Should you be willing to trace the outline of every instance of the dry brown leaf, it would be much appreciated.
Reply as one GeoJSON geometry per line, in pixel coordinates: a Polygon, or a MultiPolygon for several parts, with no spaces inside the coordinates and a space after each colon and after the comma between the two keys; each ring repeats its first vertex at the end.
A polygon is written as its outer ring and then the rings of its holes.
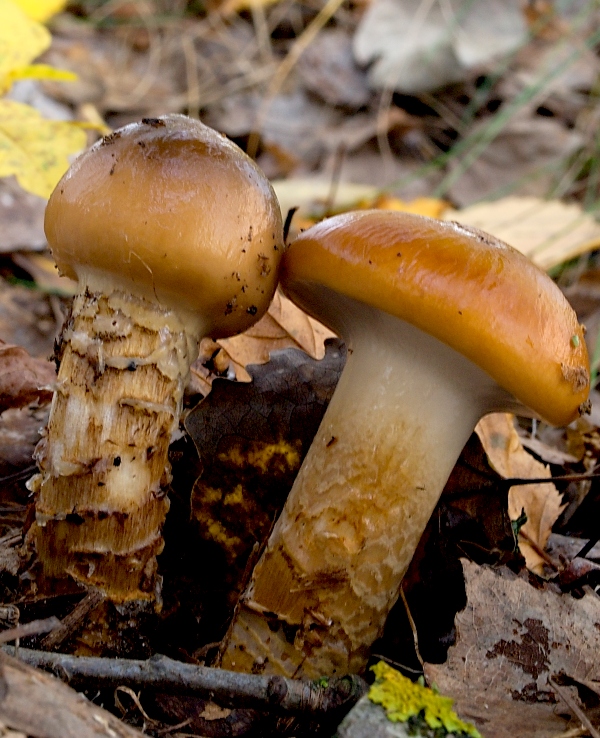
{"type": "Polygon", "coordinates": [[[246,332],[232,338],[222,339],[217,342],[227,353],[232,361],[237,381],[250,381],[250,376],[244,368],[252,364],[263,364],[268,362],[272,351],[288,348],[300,348],[313,358],[320,359],[324,356],[324,341],[335,334],[294,305],[291,301],[278,291],[275,296],[266,315],[246,332]]]}
{"type": "Polygon", "coordinates": [[[507,197],[496,201],[476,204],[459,211],[453,210],[444,213],[444,219],[452,220],[479,228],[492,234],[519,250],[542,268],[548,270],[580,255],[600,247],[600,226],[591,213],[587,213],[577,204],[531,197],[507,197]]]}
{"type": "MultiPolygon", "coordinates": [[[[138,116],[155,114],[165,108],[174,109],[183,97],[181,80],[182,34],[178,33],[177,46],[167,37],[161,42],[156,35],[147,49],[133,47],[131,36],[126,33],[119,34],[119,28],[93,31],[90,26],[84,31],[64,18],[61,28],[61,33],[54,36],[52,46],[45,56],[45,61],[59,68],[75,72],[78,78],[70,83],[45,82],[44,87],[52,98],[69,105],[93,104],[101,116],[107,111],[125,113],[127,122],[138,116]]],[[[126,24],[124,29],[136,30],[130,25],[126,24]]],[[[117,121],[113,115],[111,123],[117,121]]]]}
{"type": "Polygon", "coordinates": [[[449,650],[447,663],[441,665],[425,664],[427,682],[435,683],[442,693],[455,699],[455,710],[465,719],[473,722],[486,738],[513,738],[517,736],[544,738],[560,734],[570,726],[559,714],[556,695],[547,680],[561,673],[575,680],[597,682],[600,678],[600,663],[596,657],[600,647],[600,599],[594,594],[587,594],[581,600],[546,589],[536,589],[504,568],[500,573],[463,560],[468,606],[454,619],[457,631],[456,645],[449,650]]]}
{"type": "MultiPolygon", "coordinates": [[[[580,116],[589,105],[589,96],[595,85],[600,71],[600,60],[592,48],[588,48],[580,42],[588,32],[577,22],[577,30],[568,24],[560,44],[550,39],[526,45],[520,52],[510,73],[499,80],[496,90],[499,99],[512,100],[523,93],[525,89],[534,90],[537,86],[538,92],[525,105],[533,111],[541,105],[566,125],[572,125],[577,121],[576,127],[581,131],[580,116]]],[[[543,4],[551,5],[545,0],[543,4]]]]}
{"type": "MultiPolygon", "coordinates": [[[[304,169],[315,169],[326,155],[337,148],[343,142],[347,144],[348,133],[351,145],[354,138],[354,116],[349,118],[344,112],[322,103],[299,86],[297,78],[293,77],[289,82],[296,89],[286,89],[269,100],[269,108],[261,112],[262,96],[257,96],[255,92],[244,89],[230,94],[208,109],[203,117],[203,122],[233,138],[247,135],[256,129],[260,135],[261,145],[277,146],[279,150],[296,159],[296,167],[301,163],[304,169]],[[336,141],[334,135],[337,130],[338,136],[336,141]]],[[[280,172],[266,170],[269,177],[281,176],[280,172]]]]}
{"type": "Polygon", "coordinates": [[[20,731],[14,731],[2,723],[0,723],[0,738],[27,738],[26,734],[20,731]]]}
{"type": "MultiPolygon", "coordinates": [[[[540,576],[544,571],[544,559],[536,550],[535,546],[544,551],[552,528],[564,507],[555,485],[542,483],[511,487],[508,496],[508,513],[511,520],[516,521],[525,510],[527,521],[521,530],[529,540],[533,542],[533,546],[520,535],[518,543],[529,569],[540,576]]],[[[550,477],[550,469],[538,461],[524,449],[515,428],[512,414],[498,413],[489,415],[482,419],[476,429],[487,455],[490,464],[503,478],[527,478],[532,479],[550,477]]]]}
{"type": "Polygon", "coordinates": [[[324,342],[336,335],[320,322],[307,315],[282,293],[278,291],[274,297],[268,312],[274,319],[296,342],[308,355],[315,359],[322,359],[325,353],[324,342]]]}
{"type": "Polygon", "coordinates": [[[186,392],[191,395],[201,395],[205,397],[210,393],[211,389],[210,372],[203,367],[200,362],[194,362],[190,368],[190,377],[186,388],[186,392]]]}

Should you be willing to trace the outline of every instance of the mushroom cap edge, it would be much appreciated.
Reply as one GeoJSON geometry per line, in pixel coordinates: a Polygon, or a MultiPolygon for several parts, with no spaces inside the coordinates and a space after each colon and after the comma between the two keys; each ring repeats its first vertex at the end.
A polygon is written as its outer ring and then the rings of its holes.
{"type": "MultiPolygon", "coordinates": [[[[281,283],[285,292],[295,300],[294,285],[316,283],[378,308],[420,328],[470,359],[519,401],[554,425],[567,425],[579,416],[589,393],[589,362],[583,329],[569,303],[551,278],[517,250],[481,231],[458,224],[401,212],[367,210],[347,213],[324,220],[300,234],[289,247],[282,261],[281,283]]],[[[300,306],[321,320],[325,317],[299,299],[300,306]]]]}

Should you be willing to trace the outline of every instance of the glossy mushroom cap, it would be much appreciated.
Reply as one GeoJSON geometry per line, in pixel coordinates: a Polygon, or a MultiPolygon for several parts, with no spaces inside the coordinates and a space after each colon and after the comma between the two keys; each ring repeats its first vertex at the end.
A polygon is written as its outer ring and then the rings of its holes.
{"type": "Polygon", "coordinates": [[[405,213],[382,211],[361,211],[330,218],[303,232],[288,249],[282,267],[282,284],[285,292],[306,310],[327,324],[327,307],[323,292],[337,292],[379,309],[413,325],[459,352],[490,375],[504,390],[552,424],[565,426],[579,416],[589,392],[589,363],[582,327],[569,303],[551,279],[518,251],[477,229],[405,213]]]}
{"type": "Polygon", "coordinates": [[[267,308],[276,286],[277,264],[283,248],[281,215],[276,197],[265,175],[233,142],[198,121],[178,114],[127,125],[106,137],[80,156],[62,179],[50,198],[46,212],[45,231],[60,272],[95,289],[109,285],[159,302],[167,307],[203,315],[202,329],[206,335],[221,337],[240,332],[256,321],[267,308]]]}

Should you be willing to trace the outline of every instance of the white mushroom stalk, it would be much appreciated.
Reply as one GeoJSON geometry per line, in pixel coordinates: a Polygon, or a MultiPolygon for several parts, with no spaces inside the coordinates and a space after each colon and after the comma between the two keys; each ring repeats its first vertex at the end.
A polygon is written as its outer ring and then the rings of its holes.
{"type": "Polygon", "coordinates": [[[79,157],[52,193],[46,213],[46,233],[60,271],[79,281],[79,291],[60,338],[58,382],[46,433],[36,452],[40,472],[29,484],[37,494],[35,521],[29,533],[40,563],[38,585],[56,588],[56,580],[72,580],[100,588],[114,601],[154,599],[158,582],[156,556],[163,548],[162,528],[168,508],[166,489],[170,480],[168,446],[178,428],[184,390],[200,338],[226,336],[245,330],[265,313],[276,286],[283,239],[281,217],[273,189],[255,164],[229,140],[197,121],[176,115],[133,124],[111,134],[79,157]]]}
{"type": "MultiPolygon", "coordinates": [[[[287,254],[282,284],[295,301],[342,336],[348,345],[348,359],[331,402],[265,550],[254,571],[224,644],[223,668],[310,677],[358,672],[365,666],[372,642],[381,634],[388,613],[398,597],[400,583],[448,477],[477,421],[488,412],[522,408],[502,378],[490,373],[487,364],[503,361],[504,327],[496,338],[485,338],[494,319],[485,303],[498,297],[497,287],[507,295],[524,287],[502,285],[526,265],[524,279],[533,290],[538,279],[551,294],[548,304],[542,300],[541,323],[555,308],[554,325],[545,327],[541,336],[534,317],[523,315],[525,340],[534,344],[531,360],[538,356],[540,378],[551,363],[557,397],[536,402],[525,388],[528,405],[559,422],[575,418],[587,394],[587,359],[580,326],[557,287],[519,254],[489,238],[481,254],[481,234],[451,230],[452,226],[402,214],[360,214],[337,217],[303,233],[287,254]],[[403,260],[421,259],[418,276],[404,292],[381,298],[380,285],[368,284],[373,272],[401,252],[403,260]],[[380,308],[395,300],[404,304],[396,313],[418,310],[417,321],[434,305],[440,322],[428,331],[380,308]],[[425,286],[427,271],[443,268],[450,248],[457,259],[442,278],[430,276],[431,290],[411,303],[405,292],[425,286]],[[430,333],[444,333],[458,310],[471,325],[471,334],[441,340],[430,333]],[[323,256],[323,272],[316,273],[314,253],[321,249],[342,260],[335,271],[323,256]],[[483,294],[480,317],[468,315],[479,298],[469,291],[467,269],[483,294]],[[338,283],[349,275],[338,276],[347,267],[355,276],[343,294],[338,283]],[[561,346],[561,354],[550,358],[542,340],[561,346]],[[505,264],[507,274],[499,278],[489,255],[505,264]],[[424,254],[417,246],[430,245],[439,241],[438,253],[424,254]],[[364,291],[374,289],[373,304],[366,304],[364,291]],[[469,356],[455,347],[466,342],[469,356]],[[471,358],[482,355],[484,368],[471,358]]],[[[508,309],[517,315],[529,299],[530,307],[541,304],[535,291],[508,309]]],[[[512,356],[505,362],[508,374],[513,360],[516,373],[524,357],[512,356]]],[[[399,256],[391,276],[397,275],[399,256]]]]}

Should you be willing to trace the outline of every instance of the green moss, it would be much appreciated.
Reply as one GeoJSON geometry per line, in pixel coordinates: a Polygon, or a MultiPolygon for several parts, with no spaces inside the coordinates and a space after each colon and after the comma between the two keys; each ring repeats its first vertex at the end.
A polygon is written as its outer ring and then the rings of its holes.
{"type": "Polygon", "coordinates": [[[454,734],[474,738],[482,738],[474,726],[461,720],[452,709],[453,700],[405,677],[399,672],[383,662],[379,662],[371,668],[377,679],[371,687],[368,696],[371,701],[382,706],[386,711],[388,719],[393,722],[404,722],[414,724],[423,720],[427,727],[435,731],[436,735],[454,734]]]}

